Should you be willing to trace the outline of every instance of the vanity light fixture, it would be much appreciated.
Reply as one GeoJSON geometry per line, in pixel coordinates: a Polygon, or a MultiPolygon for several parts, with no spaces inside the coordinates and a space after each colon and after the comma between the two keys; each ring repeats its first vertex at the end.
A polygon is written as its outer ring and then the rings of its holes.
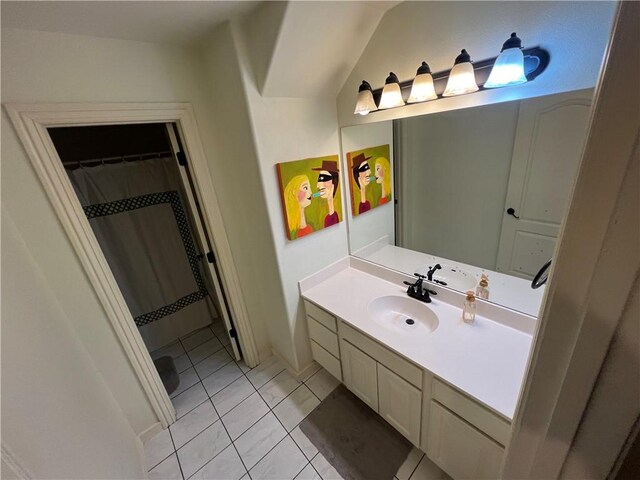
{"type": "Polygon", "coordinates": [[[466,50],[462,49],[460,54],[456,57],[453,68],[450,73],[446,88],[443,94],[444,97],[454,96],[474,92],[479,90],[475,77],[474,68],[471,62],[470,56],[466,50]]]}
{"type": "Polygon", "coordinates": [[[524,69],[524,56],[522,52],[522,43],[520,38],[513,32],[508,40],[504,42],[501,52],[496,61],[487,80],[484,85],[485,88],[492,88],[522,84],[527,82],[524,69]]]}
{"type": "Polygon", "coordinates": [[[372,91],[370,85],[364,81],[360,85],[355,113],[363,115],[379,110],[403,106],[406,98],[408,105],[487,89],[516,85],[532,81],[545,71],[550,61],[549,51],[539,47],[522,48],[521,41],[514,32],[504,44],[500,56],[472,62],[468,53],[465,49],[458,56],[452,69],[438,72],[432,74],[426,61],[419,68],[415,78],[401,82],[392,71],[387,79],[384,87],[372,91]]]}
{"type": "Polygon", "coordinates": [[[366,115],[370,112],[378,110],[373,97],[371,85],[366,81],[364,79],[359,87],[356,107],[354,113],[355,114],[366,115]]]}
{"type": "Polygon", "coordinates": [[[437,99],[437,95],[435,91],[433,79],[429,65],[423,61],[421,65],[417,70],[415,79],[413,81],[410,96],[406,103],[414,103],[437,99]]]}
{"type": "Polygon", "coordinates": [[[389,75],[386,79],[378,109],[385,109],[397,107],[406,105],[402,97],[399,81],[397,76],[391,71],[389,75]]]}

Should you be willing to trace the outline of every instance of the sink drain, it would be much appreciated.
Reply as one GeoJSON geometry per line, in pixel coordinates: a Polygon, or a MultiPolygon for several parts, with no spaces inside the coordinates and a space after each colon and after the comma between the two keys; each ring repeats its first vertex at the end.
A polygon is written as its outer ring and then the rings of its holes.
{"type": "Polygon", "coordinates": [[[413,319],[409,318],[408,317],[405,321],[408,325],[412,325],[416,322],[413,319]]]}

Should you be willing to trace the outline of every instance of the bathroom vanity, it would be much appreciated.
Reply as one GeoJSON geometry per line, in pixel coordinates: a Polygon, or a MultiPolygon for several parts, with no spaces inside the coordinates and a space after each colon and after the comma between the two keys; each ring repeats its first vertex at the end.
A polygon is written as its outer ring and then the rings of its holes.
{"type": "Polygon", "coordinates": [[[437,293],[428,304],[409,298],[403,281],[411,277],[354,257],[347,257],[299,283],[304,303],[313,358],[453,478],[495,478],[499,476],[503,454],[511,433],[511,425],[525,372],[536,321],[534,317],[487,302],[479,301],[475,322],[470,325],[461,321],[463,294],[431,284],[427,287],[437,293]]]}

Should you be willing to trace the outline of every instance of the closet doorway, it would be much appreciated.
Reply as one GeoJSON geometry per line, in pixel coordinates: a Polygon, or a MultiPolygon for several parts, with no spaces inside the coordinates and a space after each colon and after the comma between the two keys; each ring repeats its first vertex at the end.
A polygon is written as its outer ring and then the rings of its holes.
{"type": "MultiPolygon", "coordinates": [[[[163,157],[162,152],[170,152],[174,167],[178,168],[178,191],[181,191],[185,220],[191,230],[197,257],[202,254],[200,272],[208,294],[197,294],[200,290],[191,262],[188,262],[191,276],[183,274],[181,285],[197,285],[194,291],[178,290],[188,296],[190,293],[208,297],[224,321],[225,314],[230,322],[224,329],[236,332],[234,344],[248,367],[255,367],[260,361],[233,257],[192,107],[187,103],[4,104],[31,163],[162,428],[165,428],[175,421],[175,410],[134,320],[134,315],[142,317],[140,320],[152,318],[154,312],[168,305],[164,304],[154,310],[158,303],[143,304],[137,312],[131,312],[49,133],[61,127],[160,126],[169,146],[154,151],[156,159],[163,157]],[[214,252],[214,264],[204,260],[209,252],[214,252]],[[206,285],[208,274],[213,296],[206,285]],[[186,162],[186,166],[174,164],[186,162]]],[[[142,165],[154,158],[154,155],[115,153],[113,163],[125,161],[127,166],[142,165]]],[[[167,198],[165,211],[172,216],[175,200],[167,198]]],[[[107,165],[109,161],[109,153],[100,154],[93,158],[107,165]]],[[[183,256],[185,248],[178,230],[183,256]]],[[[152,427],[142,435],[151,435],[152,427]]]]}
{"type": "MultiPolygon", "coordinates": [[[[221,284],[211,240],[206,232],[185,155],[174,123],[151,123],[115,125],[58,127],[47,129],[59,157],[148,350],[154,359],[175,351],[173,345],[188,336],[196,334],[212,350],[224,347],[235,360],[240,360],[240,350],[233,322],[221,284]]],[[[178,374],[183,366],[178,365],[178,374]]]]}

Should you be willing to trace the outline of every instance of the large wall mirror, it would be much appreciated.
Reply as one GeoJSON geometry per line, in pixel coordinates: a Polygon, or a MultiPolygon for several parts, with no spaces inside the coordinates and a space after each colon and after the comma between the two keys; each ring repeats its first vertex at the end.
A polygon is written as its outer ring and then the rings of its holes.
{"type": "MultiPolygon", "coordinates": [[[[342,128],[343,152],[358,152],[366,147],[389,144],[394,187],[393,200],[356,216],[348,215],[351,254],[409,274],[431,272],[432,281],[459,291],[476,290],[483,274],[488,277],[489,300],[536,317],[545,288],[531,289],[531,281],[540,268],[552,257],[562,221],[578,170],[587,131],[593,94],[593,88],[534,98],[443,112],[396,120],[342,128]]],[[[383,188],[374,167],[378,159],[368,158],[371,175],[368,189],[383,188]]]]}

